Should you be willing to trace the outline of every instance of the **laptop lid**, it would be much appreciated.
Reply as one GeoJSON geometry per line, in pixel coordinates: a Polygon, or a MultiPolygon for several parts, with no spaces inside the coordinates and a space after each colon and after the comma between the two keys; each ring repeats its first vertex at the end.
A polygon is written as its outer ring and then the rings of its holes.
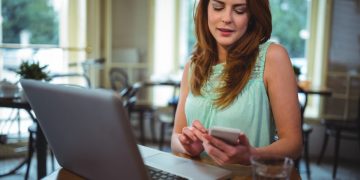
{"type": "Polygon", "coordinates": [[[221,168],[179,157],[158,150],[136,145],[129,119],[120,97],[111,91],[90,89],[60,85],[56,85],[32,80],[21,80],[21,84],[47,140],[61,166],[81,176],[91,179],[148,179],[148,171],[144,164],[153,168],[159,169],[189,179],[225,179],[231,177],[231,172],[221,168]]]}
{"type": "Polygon", "coordinates": [[[68,87],[61,85],[55,85],[32,80],[21,80],[21,84],[24,90],[29,102],[35,113],[40,126],[42,129],[46,138],[58,161],[61,166],[81,176],[93,179],[148,179],[147,171],[144,166],[143,161],[137,147],[128,118],[127,113],[123,106],[122,102],[118,96],[111,92],[103,90],[93,90],[75,87],[68,87]]]}

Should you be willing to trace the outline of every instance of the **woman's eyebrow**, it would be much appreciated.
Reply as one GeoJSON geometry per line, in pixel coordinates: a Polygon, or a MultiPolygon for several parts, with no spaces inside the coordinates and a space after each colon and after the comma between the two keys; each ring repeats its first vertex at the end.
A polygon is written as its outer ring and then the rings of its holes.
{"type": "Polygon", "coordinates": [[[212,0],[212,1],[222,4],[222,5],[225,4],[223,1],[217,0],[212,0]]]}
{"type": "Polygon", "coordinates": [[[238,4],[232,5],[235,7],[246,7],[247,6],[246,3],[240,3],[242,4],[238,4]]]}
{"type": "MultiPolygon", "coordinates": [[[[241,6],[242,8],[242,6],[246,6],[246,3],[239,3],[232,5],[235,7],[241,6]]],[[[223,6],[225,3],[223,1],[219,0],[211,0],[211,1],[222,4],[223,6]]]]}

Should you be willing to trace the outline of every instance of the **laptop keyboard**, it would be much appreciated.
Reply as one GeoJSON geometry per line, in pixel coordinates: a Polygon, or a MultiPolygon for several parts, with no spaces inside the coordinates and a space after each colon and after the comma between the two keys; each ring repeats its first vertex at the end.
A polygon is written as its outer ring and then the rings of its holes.
{"type": "Polygon", "coordinates": [[[152,167],[147,167],[149,172],[149,174],[151,178],[151,179],[162,180],[186,180],[186,178],[181,177],[164,171],[157,169],[156,169],[152,167]]]}

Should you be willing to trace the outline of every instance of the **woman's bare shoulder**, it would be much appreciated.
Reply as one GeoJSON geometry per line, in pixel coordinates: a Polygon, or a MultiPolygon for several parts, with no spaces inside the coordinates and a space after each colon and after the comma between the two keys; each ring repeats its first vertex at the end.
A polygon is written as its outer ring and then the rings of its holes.
{"type": "Polygon", "coordinates": [[[185,64],[184,69],[186,71],[188,71],[191,65],[191,60],[190,60],[185,64]]]}
{"type": "Polygon", "coordinates": [[[282,45],[273,43],[268,49],[266,56],[265,68],[264,77],[267,83],[269,80],[277,78],[282,76],[293,75],[294,73],[293,71],[291,62],[288,54],[287,51],[282,45]]]}
{"type": "Polygon", "coordinates": [[[266,62],[265,66],[272,69],[277,69],[287,67],[290,65],[291,67],[291,62],[287,51],[282,45],[274,43],[272,43],[269,47],[266,54],[266,62]]]}
{"type": "MultiPolygon", "coordinates": [[[[285,47],[284,48],[281,44],[273,43],[269,46],[266,56],[266,59],[269,60],[271,61],[269,62],[276,61],[285,61],[290,60],[289,57],[288,53],[285,47]]],[[[276,63],[281,63],[279,62],[273,62],[276,63]]]]}
{"type": "Polygon", "coordinates": [[[182,83],[183,85],[181,86],[187,86],[188,82],[189,78],[188,80],[189,76],[188,78],[190,68],[191,66],[191,61],[189,61],[185,64],[182,78],[182,83]]]}

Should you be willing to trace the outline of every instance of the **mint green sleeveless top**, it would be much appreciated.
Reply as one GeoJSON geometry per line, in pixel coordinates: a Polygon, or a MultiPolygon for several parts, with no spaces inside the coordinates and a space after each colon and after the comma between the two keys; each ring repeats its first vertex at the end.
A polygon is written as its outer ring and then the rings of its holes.
{"type": "MultiPolygon", "coordinates": [[[[217,96],[215,89],[221,83],[219,79],[220,76],[223,72],[223,64],[218,64],[212,67],[213,69],[212,74],[207,82],[201,90],[202,94],[201,96],[194,96],[190,91],[187,97],[185,107],[185,112],[188,125],[191,125],[194,120],[198,120],[203,124],[205,128],[210,128],[214,126],[228,127],[242,130],[247,136],[252,146],[259,147],[268,145],[273,141],[275,133],[275,128],[269,101],[263,79],[266,52],[271,42],[267,42],[259,45],[259,55],[258,57],[250,79],[242,91],[233,102],[233,103],[224,109],[217,108],[213,103],[217,96]]],[[[190,74],[192,71],[191,67],[190,74]]]]}

